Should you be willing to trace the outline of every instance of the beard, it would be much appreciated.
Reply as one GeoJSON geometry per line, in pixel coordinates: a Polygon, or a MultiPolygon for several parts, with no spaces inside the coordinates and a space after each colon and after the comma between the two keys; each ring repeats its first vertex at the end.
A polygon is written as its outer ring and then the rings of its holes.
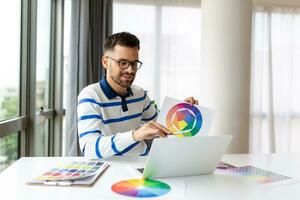
{"type": "Polygon", "coordinates": [[[129,88],[132,84],[135,78],[135,74],[133,73],[123,73],[121,72],[120,74],[114,75],[111,71],[110,75],[113,80],[120,86],[125,88],[129,88]]]}

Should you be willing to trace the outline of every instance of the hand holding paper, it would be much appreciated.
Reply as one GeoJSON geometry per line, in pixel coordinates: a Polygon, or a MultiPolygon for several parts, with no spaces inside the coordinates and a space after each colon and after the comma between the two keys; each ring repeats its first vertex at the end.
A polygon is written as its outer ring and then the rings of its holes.
{"type": "Polygon", "coordinates": [[[166,137],[166,135],[171,134],[172,134],[172,132],[160,124],[156,122],[152,121],[150,121],[135,131],[133,133],[133,137],[135,141],[142,141],[146,139],[151,139],[157,137],[166,137]]]}

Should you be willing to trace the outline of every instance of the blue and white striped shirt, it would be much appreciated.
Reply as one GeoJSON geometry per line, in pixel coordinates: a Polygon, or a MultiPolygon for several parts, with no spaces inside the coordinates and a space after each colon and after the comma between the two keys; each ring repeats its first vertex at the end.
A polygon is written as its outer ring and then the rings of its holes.
{"type": "Polygon", "coordinates": [[[151,120],[156,120],[157,116],[157,112],[146,92],[140,87],[133,85],[128,89],[126,95],[120,97],[109,85],[105,78],[98,83],[92,84],[84,88],[80,93],[78,97],[78,105],[77,109],[78,119],[78,130],[80,149],[84,156],[90,158],[103,158],[115,155],[145,155],[147,152],[147,145],[143,142],[138,142],[133,139],[132,132],[141,126],[142,122],[147,122],[151,120]]]}

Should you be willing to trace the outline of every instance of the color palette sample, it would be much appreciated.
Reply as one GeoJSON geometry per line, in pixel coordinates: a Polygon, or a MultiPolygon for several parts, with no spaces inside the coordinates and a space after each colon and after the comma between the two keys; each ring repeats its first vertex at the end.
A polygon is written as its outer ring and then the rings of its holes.
{"type": "Polygon", "coordinates": [[[269,183],[291,179],[291,177],[289,177],[271,172],[272,171],[268,171],[252,166],[244,166],[240,167],[230,167],[226,169],[217,169],[216,172],[223,175],[228,175],[241,177],[254,182],[262,184],[269,183]]]}
{"type": "Polygon", "coordinates": [[[115,183],[111,188],[112,190],[113,191],[121,195],[129,196],[134,197],[157,197],[165,194],[169,192],[171,189],[169,185],[160,181],[148,179],[129,179],[131,180],[126,180],[115,183]]]}
{"type": "Polygon", "coordinates": [[[50,181],[67,180],[71,180],[83,178],[91,176],[96,174],[100,168],[104,163],[105,162],[95,161],[76,161],[72,162],[69,162],[58,165],[58,167],[53,168],[50,170],[44,173],[40,176],[36,178],[35,179],[35,180],[42,181],[50,181]]]}
{"type": "Polygon", "coordinates": [[[166,126],[169,130],[173,132],[173,134],[179,137],[193,136],[197,134],[201,128],[202,124],[202,115],[199,109],[196,107],[187,103],[179,103],[172,107],[168,112],[166,116],[166,126]]]}

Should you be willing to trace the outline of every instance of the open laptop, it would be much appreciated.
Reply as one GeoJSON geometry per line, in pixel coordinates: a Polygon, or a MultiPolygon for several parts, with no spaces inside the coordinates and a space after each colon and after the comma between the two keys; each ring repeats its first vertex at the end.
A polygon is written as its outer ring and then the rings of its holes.
{"type": "Polygon", "coordinates": [[[174,137],[162,138],[158,138],[154,139],[151,149],[144,168],[142,174],[142,178],[158,178],[171,177],[186,176],[208,174],[212,173],[216,168],[222,157],[227,147],[232,139],[232,135],[226,135],[222,136],[211,136],[189,137],[180,138],[174,137]]]}

